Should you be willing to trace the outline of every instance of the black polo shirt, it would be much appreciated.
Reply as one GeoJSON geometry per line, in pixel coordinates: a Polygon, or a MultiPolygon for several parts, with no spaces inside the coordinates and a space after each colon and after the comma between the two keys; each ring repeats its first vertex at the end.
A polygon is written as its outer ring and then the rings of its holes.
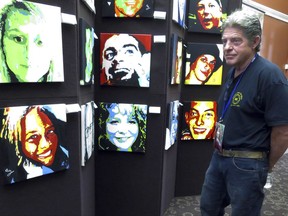
{"type": "MultiPolygon", "coordinates": [[[[226,111],[223,119],[223,123],[225,126],[223,141],[223,149],[241,149],[261,151],[268,151],[270,148],[270,141],[271,127],[275,126],[288,124],[288,82],[279,67],[258,55],[255,60],[251,63],[244,73],[235,91],[231,102],[226,111]]],[[[226,85],[234,70],[234,67],[229,71],[227,81],[225,82],[218,101],[218,118],[220,118],[222,114],[224,103],[224,94],[226,90],[226,85]]],[[[233,82],[228,91],[231,93],[241,75],[233,81],[233,82]]]]}

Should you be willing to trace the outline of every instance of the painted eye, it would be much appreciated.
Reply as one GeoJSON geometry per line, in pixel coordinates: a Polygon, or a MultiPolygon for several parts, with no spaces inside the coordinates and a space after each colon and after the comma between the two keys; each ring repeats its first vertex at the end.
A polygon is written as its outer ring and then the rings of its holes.
{"type": "Polygon", "coordinates": [[[198,112],[194,110],[192,111],[191,111],[190,115],[192,116],[190,117],[194,117],[198,116],[198,112]]]}
{"type": "Polygon", "coordinates": [[[118,54],[116,52],[110,51],[106,51],[105,56],[104,55],[105,59],[106,59],[110,61],[114,59],[114,57],[118,54]]]}
{"type": "Polygon", "coordinates": [[[137,124],[136,120],[131,120],[130,119],[129,124],[137,124]]]}
{"type": "Polygon", "coordinates": [[[135,53],[134,50],[130,49],[129,49],[127,50],[126,50],[125,54],[131,55],[135,53]]]}
{"type": "Polygon", "coordinates": [[[46,132],[46,136],[51,136],[56,135],[55,130],[54,129],[50,129],[46,132]]]}
{"type": "Polygon", "coordinates": [[[39,46],[42,46],[43,45],[43,41],[41,40],[39,40],[35,43],[39,46]]]}
{"type": "Polygon", "coordinates": [[[40,139],[39,135],[35,134],[30,136],[29,136],[27,140],[27,142],[32,143],[38,143],[39,138],[40,139]]]}
{"type": "Polygon", "coordinates": [[[211,65],[214,66],[216,63],[216,61],[212,61],[208,63],[211,65]]]}
{"type": "Polygon", "coordinates": [[[211,8],[214,8],[216,6],[213,4],[209,4],[210,9],[211,8]]]}
{"type": "Polygon", "coordinates": [[[113,120],[109,122],[110,124],[114,125],[120,122],[116,120],[113,120]]]}
{"type": "Polygon", "coordinates": [[[204,6],[205,5],[198,5],[197,8],[198,11],[206,9],[204,7],[204,6]]]}
{"type": "Polygon", "coordinates": [[[207,63],[207,59],[204,57],[200,58],[200,59],[203,63],[207,63]]]}
{"type": "Polygon", "coordinates": [[[14,36],[13,39],[16,43],[24,43],[24,38],[20,36],[14,36]]]}
{"type": "Polygon", "coordinates": [[[208,119],[213,117],[215,115],[213,113],[209,112],[205,114],[205,117],[208,119]]]}

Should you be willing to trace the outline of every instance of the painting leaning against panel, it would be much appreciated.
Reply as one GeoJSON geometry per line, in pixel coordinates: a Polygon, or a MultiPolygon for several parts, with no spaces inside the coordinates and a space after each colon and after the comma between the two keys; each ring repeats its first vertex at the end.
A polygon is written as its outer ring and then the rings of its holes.
{"type": "Polygon", "coordinates": [[[95,137],[95,123],[94,101],[91,101],[86,103],[81,106],[81,165],[84,166],[91,157],[94,151],[95,137]]]}
{"type": "Polygon", "coordinates": [[[42,105],[20,106],[6,107],[0,109],[0,118],[1,122],[0,129],[0,138],[1,158],[5,161],[4,164],[3,170],[5,177],[5,181],[9,184],[45,175],[59,171],[69,169],[69,157],[67,147],[65,141],[66,115],[66,104],[54,104],[52,105],[42,105]]]}
{"type": "Polygon", "coordinates": [[[179,24],[182,28],[186,28],[186,0],[173,0],[173,7],[172,16],[172,20],[179,24]]]}
{"type": "Polygon", "coordinates": [[[80,68],[80,85],[85,85],[94,84],[94,61],[93,63],[94,57],[94,28],[89,25],[84,19],[80,18],[79,22],[80,24],[80,55],[81,59],[80,68]]]}
{"type": "Polygon", "coordinates": [[[165,150],[167,150],[173,145],[177,142],[178,129],[179,121],[179,108],[180,104],[179,100],[174,100],[176,101],[171,101],[168,106],[169,114],[168,124],[168,128],[166,130],[166,135],[165,150]]]}
{"type": "Polygon", "coordinates": [[[170,80],[170,84],[180,84],[181,79],[182,75],[183,65],[183,39],[178,36],[177,34],[173,34],[172,37],[172,41],[171,46],[172,44],[171,51],[172,51],[171,54],[172,54],[171,59],[171,66],[170,71],[171,69],[170,75],[171,79],[170,80]]]}

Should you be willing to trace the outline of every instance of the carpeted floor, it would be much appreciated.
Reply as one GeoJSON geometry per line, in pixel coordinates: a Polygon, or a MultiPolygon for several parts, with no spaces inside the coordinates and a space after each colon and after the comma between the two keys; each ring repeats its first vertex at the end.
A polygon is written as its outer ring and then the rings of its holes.
{"type": "MultiPolygon", "coordinates": [[[[265,199],[263,204],[262,213],[261,215],[266,216],[288,216],[288,153],[286,153],[278,162],[275,167],[273,173],[273,186],[269,189],[265,189],[265,199]]],[[[200,202],[200,196],[187,196],[183,197],[175,197],[171,202],[169,207],[163,216],[200,216],[200,210],[199,206],[200,202]]],[[[227,206],[225,216],[231,216],[231,207],[227,206]]]]}

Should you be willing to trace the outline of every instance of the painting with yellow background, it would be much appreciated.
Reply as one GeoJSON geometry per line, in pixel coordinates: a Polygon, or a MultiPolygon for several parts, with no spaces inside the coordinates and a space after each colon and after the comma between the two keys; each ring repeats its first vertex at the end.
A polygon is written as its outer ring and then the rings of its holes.
{"type": "Polygon", "coordinates": [[[187,45],[186,56],[186,61],[185,74],[184,85],[221,85],[222,81],[223,61],[223,57],[222,50],[223,44],[214,44],[194,43],[190,43],[187,45]]]}

